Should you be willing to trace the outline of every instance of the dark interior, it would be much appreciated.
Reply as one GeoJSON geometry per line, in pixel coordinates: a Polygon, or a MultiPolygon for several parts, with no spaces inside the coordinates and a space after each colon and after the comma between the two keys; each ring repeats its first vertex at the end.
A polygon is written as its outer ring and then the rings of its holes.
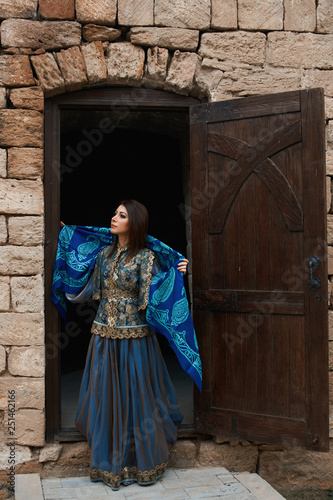
{"type": "MultiPolygon", "coordinates": [[[[112,213],[123,199],[136,199],[146,206],[150,215],[149,233],[186,255],[186,234],[185,221],[181,207],[184,202],[185,169],[188,163],[188,153],[186,149],[188,129],[187,114],[182,112],[81,110],[62,110],[61,115],[61,219],[65,224],[109,226],[112,213]]],[[[69,304],[68,317],[73,333],[67,337],[69,341],[61,348],[61,402],[62,428],[74,427],[74,417],[80,381],[90,337],[90,327],[98,304],[92,302],[77,305],[69,304]]],[[[165,338],[159,335],[160,344],[178,395],[184,416],[184,424],[192,424],[192,383],[190,378],[180,367],[165,338]]],[[[65,331],[67,325],[61,325],[65,331]]]]}

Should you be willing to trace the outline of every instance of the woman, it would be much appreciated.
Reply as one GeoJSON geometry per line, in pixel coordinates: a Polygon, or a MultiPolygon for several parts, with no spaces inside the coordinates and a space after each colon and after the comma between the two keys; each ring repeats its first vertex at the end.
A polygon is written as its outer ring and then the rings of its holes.
{"type": "MultiPolygon", "coordinates": [[[[123,201],[113,215],[111,222],[111,232],[115,237],[115,243],[102,249],[98,254],[93,275],[93,299],[101,301],[91,330],[93,334],[90,342],[80,391],[78,409],[75,424],[88,441],[91,451],[91,481],[102,481],[116,490],[135,481],[142,485],[152,484],[162,475],[166,468],[170,448],[176,440],[178,424],[183,420],[176,403],[176,395],[164,362],[155,333],[147,326],[146,311],[149,289],[153,274],[159,268],[154,252],[147,247],[146,236],[148,221],[147,209],[135,200],[123,201]]],[[[184,259],[178,266],[178,271],[185,272],[188,260],[184,259]]]]}

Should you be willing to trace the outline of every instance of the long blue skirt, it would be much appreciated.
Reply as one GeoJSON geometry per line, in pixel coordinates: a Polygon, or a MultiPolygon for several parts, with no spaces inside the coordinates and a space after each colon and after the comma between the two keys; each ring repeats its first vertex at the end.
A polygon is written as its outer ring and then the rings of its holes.
{"type": "Polygon", "coordinates": [[[112,339],[93,334],[89,346],[80,391],[78,408],[75,425],[87,439],[91,450],[91,465],[90,476],[93,481],[102,480],[115,489],[119,488],[120,484],[128,480],[133,480],[145,485],[155,482],[166,469],[170,449],[176,440],[178,426],[183,418],[178,409],[175,391],[171,381],[155,334],[141,338],[119,339],[112,339]]]}

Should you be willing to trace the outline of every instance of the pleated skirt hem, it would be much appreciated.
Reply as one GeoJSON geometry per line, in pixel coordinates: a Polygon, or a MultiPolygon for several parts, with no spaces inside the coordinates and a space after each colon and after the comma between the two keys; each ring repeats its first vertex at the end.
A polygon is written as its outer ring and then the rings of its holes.
{"type": "Polygon", "coordinates": [[[122,469],[120,475],[116,475],[112,472],[103,471],[100,469],[90,469],[90,478],[92,482],[102,481],[114,489],[119,489],[120,485],[125,482],[131,480],[143,486],[149,485],[155,483],[163,474],[167,468],[167,462],[155,466],[155,468],[148,471],[142,471],[137,469],[137,467],[126,467],[122,469]]]}
{"type": "Polygon", "coordinates": [[[85,370],[83,375],[75,424],[78,429],[87,439],[91,451],[90,476],[92,481],[102,481],[113,489],[117,489],[128,481],[144,485],[152,484],[165,472],[171,449],[177,438],[177,428],[182,420],[176,400],[176,394],[164,361],[155,335],[147,336],[143,338],[121,339],[112,339],[94,335],[89,346],[85,370]]]}

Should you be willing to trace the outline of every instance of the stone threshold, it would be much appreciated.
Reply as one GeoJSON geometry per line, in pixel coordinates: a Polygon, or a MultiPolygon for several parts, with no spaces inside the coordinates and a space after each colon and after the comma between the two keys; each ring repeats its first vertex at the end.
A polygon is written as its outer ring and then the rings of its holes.
{"type": "Polygon", "coordinates": [[[15,478],[15,500],[44,500],[43,491],[41,481],[39,474],[17,474],[15,478]]]}
{"type": "MultiPolygon", "coordinates": [[[[148,489],[135,485],[128,488],[123,487],[117,494],[117,500],[140,498],[183,498],[216,498],[216,494],[220,498],[224,497],[228,500],[239,494],[242,500],[284,500],[284,497],[280,494],[262,478],[257,473],[231,473],[222,467],[208,467],[200,469],[195,468],[189,469],[168,469],[162,479],[148,489]],[[137,495],[134,489],[138,490],[137,495]]],[[[93,487],[96,498],[109,498],[112,490],[102,483],[92,484],[88,477],[58,478],[48,478],[41,480],[39,474],[18,474],[16,477],[15,500],[37,500],[91,498],[93,487]]]]}

